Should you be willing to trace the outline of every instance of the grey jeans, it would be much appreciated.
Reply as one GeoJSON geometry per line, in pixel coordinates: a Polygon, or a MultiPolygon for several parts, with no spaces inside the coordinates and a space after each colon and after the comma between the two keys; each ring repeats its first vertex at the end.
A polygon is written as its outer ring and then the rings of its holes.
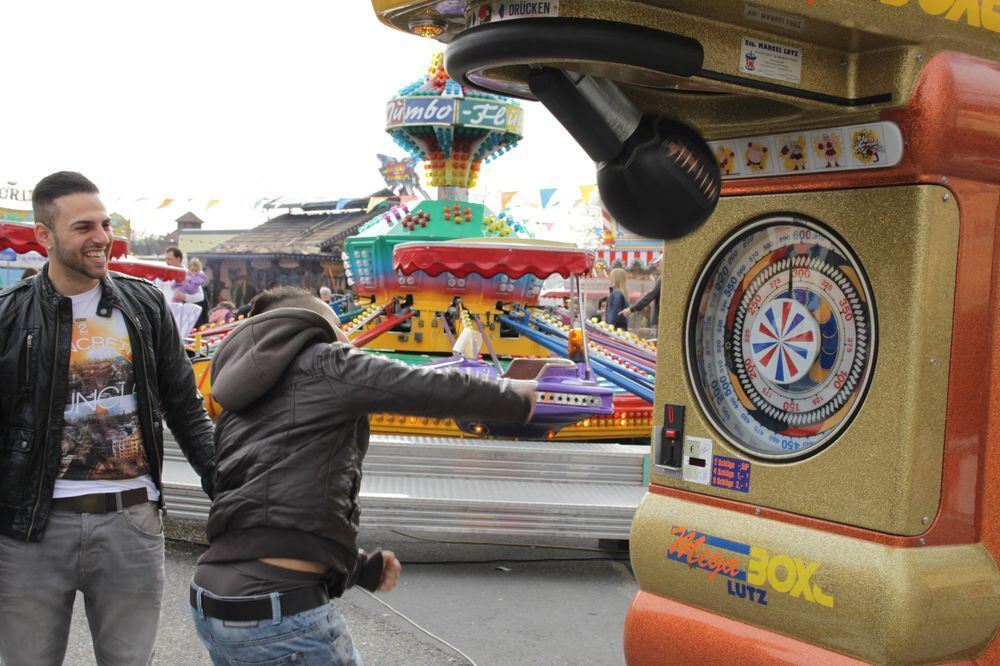
{"type": "Polygon", "coordinates": [[[162,519],[157,505],[144,502],[112,513],[94,514],[52,511],[40,543],[29,543],[0,536],[0,655],[4,666],[44,666],[61,664],[65,655],[76,591],[82,591],[98,665],[139,665],[151,663],[160,614],[164,577],[164,548],[162,519]]]}

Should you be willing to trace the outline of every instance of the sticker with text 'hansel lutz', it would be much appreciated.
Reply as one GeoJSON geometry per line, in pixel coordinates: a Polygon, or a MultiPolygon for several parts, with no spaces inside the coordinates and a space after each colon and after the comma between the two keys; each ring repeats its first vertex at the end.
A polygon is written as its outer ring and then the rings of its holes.
{"type": "Polygon", "coordinates": [[[711,486],[747,493],[750,489],[751,463],[745,460],[721,456],[713,456],[711,480],[711,486]]]}

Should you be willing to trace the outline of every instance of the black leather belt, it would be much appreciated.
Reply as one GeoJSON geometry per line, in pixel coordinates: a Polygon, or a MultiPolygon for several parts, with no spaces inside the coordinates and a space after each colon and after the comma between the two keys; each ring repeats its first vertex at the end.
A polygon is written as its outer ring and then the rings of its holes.
{"type": "Polygon", "coordinates": [[[80,513],[101,513],[117,511],[121,507],[126,507],[148,502],[147,492],[145,488],[138,488],[116,493],[91,494],[72,497],[52,499],[52,510],[80,513]]]}
{"type": "MultiPolygon", "coordinates": [[[[202,611],[207,616],[226,621],[248,621],[273,619],[273,614],[270,596],[240,599],[220,599],[203,592],[201,602],[202,611]]],[[[306,588],[280,593],[279,598],[282,617],[293,615],[326,604],[330,599],[324,587],[314,585],[306,588]]],[[[198,609],[198,590],[192,586],[190,593],[190,603],[193,608],[198,609]]]]}

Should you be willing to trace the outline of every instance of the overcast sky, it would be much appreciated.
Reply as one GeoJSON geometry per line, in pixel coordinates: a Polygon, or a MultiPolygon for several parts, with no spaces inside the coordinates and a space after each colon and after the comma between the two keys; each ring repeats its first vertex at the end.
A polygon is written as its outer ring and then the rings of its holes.
{"type": "MultiPolygon", "coordinates": [[[[0,179],[29,187],[48,172],[63,169],[81,170],[99,185],[110,205],[130,214],[138,228],[166,232],[189,198],[197,213],[198,200],[220,199],[224,202],[202,215],[213,226],[253,226],[261,221],[246,210],[246,202],[263,196],[361,197],[381,187],[376,153],[403,154],[384,132],[384,103],[404,85],[422,76],[438,43],[399,33],[379,24],[367,0],[287,0],[283,2],[179,0],[159,4],[123,0],[76,1],[4,0],[2,53],[4,61],[0,179]],[[138,197],[178,199],[171,208],[161,211],[138,197]]],[[[540,105],[526,102],[525,141],[503,159],[484,167],[479,184],[492,191],[536,191],[543,187],[574,187],[595,182],[593,163],[540,105]]]]}

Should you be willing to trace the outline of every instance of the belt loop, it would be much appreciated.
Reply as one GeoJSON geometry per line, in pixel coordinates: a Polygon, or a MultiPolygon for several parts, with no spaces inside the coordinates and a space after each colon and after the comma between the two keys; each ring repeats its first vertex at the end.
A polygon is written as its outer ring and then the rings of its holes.
{"type": "Polygon", "coordinates": [[[269,594],[272,606],[272,624],[277,625],[281,623],[282,615],[280,599],[281,593],[273,592],[269,594]]]}
{"type": "Polygon", "coordinates": [[[123,513],[123,503],[122,492],[115,492],[116,509],[119,514],[123,513]]]}
{"type": "Polygon", "coordinates": [[[204,620],[205,618],[205,613],[203,607],[203,594],[205,590],[199,586],[196,586],[196,596],[197,610],[201,619],[204,620]]]}

